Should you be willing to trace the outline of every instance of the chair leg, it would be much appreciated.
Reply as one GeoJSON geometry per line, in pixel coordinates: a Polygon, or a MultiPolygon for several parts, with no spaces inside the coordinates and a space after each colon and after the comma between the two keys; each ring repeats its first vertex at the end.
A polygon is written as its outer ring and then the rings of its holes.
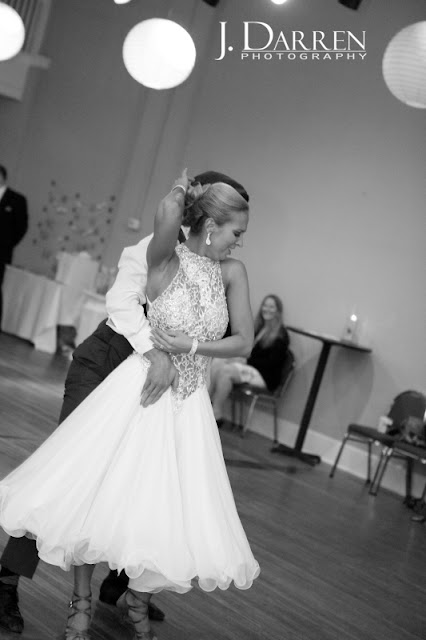
{"type": "Polygon", "coordinates": [[[349,434],[346,434],[343,440],[339,450],[332,468],[330,472],[329,477],[331,478],[333,477],[339,461],[346,443],[349,438],[349,434]]]}
{"type": "Polygon", "coordinates": [[[384,460],[385,454],[387,450],[386,448],[382,447],[380,451],[380,455],[374,475],[373,480],[370,487],[369,492],[370,495],[377,495],[374,492],[377,478],[378,478],[384,460]]]}
{"type": "Polygon", "coordinates": [[[246,420],[245,420],[241,436],[244,437],[245,433],[246,432],[248,428],[254,411],[255,405],[257,401],[257,396],[253,396],[250,405],[246,420]]]}
{"type": "Polygon", "coordinates": [[[237,392],[234,391],[232,394],[232,400],[231,398],[232,406],[232,425],[235,426],[236,422],[236,403],[239,402],[239,399],[237,399],[237,392]]]}
{"type": "Polygon", "coordinates": [[[235,429],[239,429],[243,423],[243,421],[244,397],[241,393],[233,391],[232,396],[232,427],[235,429]]]}
{"type": "Polygon", "coordinates": [[[246,405],[246,396],[242,394],[241,393],[240,406],[240,410],[238,423],[238,427],[243,431],[244,427],[245,422],[244,417],[246,405]]]}
{"type": "Polygon", "coordinates": [[[389,447],[382,451],[380,457],[372,483],[370,487],[369,494],[375,496],[377,495],[379,489],[385,472],[389,461],[393,454],[393,448],[389,447]]]}
{"type": "Polygon", "coordinates": [[[367,477],[366,484],[370,484],[371,482],[371,460],[372,442],[368,440],[368,451],[367,470],[367,477]]]}
{"type": "Polygon", "coordinates": [[[278,444],[278,426],[277,403],[275,400],[274,405],[274,415],[273,413],[274,421],[274,436],[273,443],[274,445],[278,444]]]}

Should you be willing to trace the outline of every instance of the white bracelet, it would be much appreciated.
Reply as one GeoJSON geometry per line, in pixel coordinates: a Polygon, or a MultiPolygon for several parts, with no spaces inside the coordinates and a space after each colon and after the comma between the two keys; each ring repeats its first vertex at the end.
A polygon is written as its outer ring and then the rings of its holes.
{"type": "Polygon", "coordinates": [[[178,189],[182,189],[182,191],[185,198],[186,194],[186,190],[184,186],[179,184],[179,185],[174,186],[171,191],[173,192],[174,190],[178,189]]]}
{"type": "Polygon", "coordinates": [[[198,340],[197,338],[193,338],[193,340],[191,348],[189,352],[188,351],[188,355],[192,356],[195,355],[196,352],[198,347],[198,340]]]}

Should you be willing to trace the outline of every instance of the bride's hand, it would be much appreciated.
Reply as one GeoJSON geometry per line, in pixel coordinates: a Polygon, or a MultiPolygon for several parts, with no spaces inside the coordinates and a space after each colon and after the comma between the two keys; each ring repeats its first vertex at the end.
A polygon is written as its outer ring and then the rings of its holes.
{"type": "Polygon", "coordinates": [[[188,188],[189,182],[190,182],[187,173],[187,169],[185,168],[182,173],[180,177],[176,179],[173,185],[172,190],[176,187],[180,186],[185,190],[185,194],[188,188]]]}
{"type": "Polygon", "coordinates": [[[155,347],[170,353],[178,354],[183,353],[189,353],[190,349],[191,349],[193,340],[184,333],[180,331],[165,331],[159,328],[152,328],[151,335],[152,341],[155,347]]]}

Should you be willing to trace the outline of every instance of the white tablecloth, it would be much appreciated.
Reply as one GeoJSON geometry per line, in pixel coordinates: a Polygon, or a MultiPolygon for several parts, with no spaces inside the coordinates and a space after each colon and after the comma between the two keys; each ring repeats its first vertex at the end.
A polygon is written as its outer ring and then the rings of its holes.
{"type": "Polygon", "coordinates": [[[57,267],[55,279],[57,281],[70,286],[81,291],[85,289],[90,290],[94,290],[99,267],[99,262],[91,258],[88,253],[82,252],[79,254],[72,254],[65,252],[59,252],[57,255],[57,267]]]}
{"type": "Polygon", "coordinates": [[[102,319],[106,318],[105,298],[89,291],[82,291],[70,286],[24,270],[8,265],[6,269],[3,287],[3,312],[2,331],[21,337],[32,342],[36,349],[50,353],[55,353],[57,345],[57,324],[75,326],[78,333],[78,343],[90,335],[102,319]]]}
{"type": "Polygon", "coordinates": [[[3,286],[3,313],[2,330],[30,341],[34,343],[35,348],[53,354],[56,350],[56,328],[61,307],[62,285],[48,278],[7,265],[3,286]]]}

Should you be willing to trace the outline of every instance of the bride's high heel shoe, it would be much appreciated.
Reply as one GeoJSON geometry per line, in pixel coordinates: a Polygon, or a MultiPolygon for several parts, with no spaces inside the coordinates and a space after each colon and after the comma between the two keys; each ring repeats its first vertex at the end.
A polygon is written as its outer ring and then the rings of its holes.
{"type": "Polygon", "coordinates": [[[91,596],[78,596],[75,592],[69,606],[71,610],[69,614],[65,631],[65,640],[91,640],[88,631],[91,620],[91,596]],[[85,629],[80,629],[77,627],[71,626],[72,620],[78,613],[87,617],[87,625],[85,629]],[[84,606],[75,606],[82,602],[84,606]]]}
{"type": "Polygon", "coordinates": [[[128,608],[128,616],[133,624],[135,632],[135,636],[134,640],[157,640],[157,637],[151,629],[148,614],[148,605],[152,594],[137,592],[131,589],[128,589],[125,594],[125,598],[128,608]]]}

